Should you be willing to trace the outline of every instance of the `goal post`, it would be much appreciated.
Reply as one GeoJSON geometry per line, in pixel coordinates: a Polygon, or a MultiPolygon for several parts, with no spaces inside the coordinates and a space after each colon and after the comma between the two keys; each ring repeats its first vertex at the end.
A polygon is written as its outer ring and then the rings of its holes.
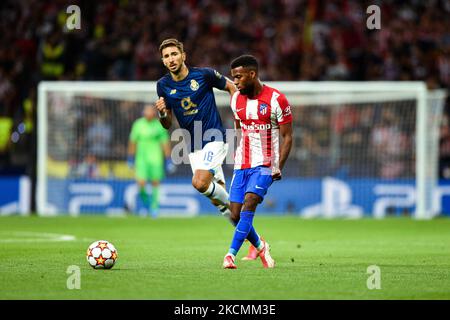
{"type": "MultiPolygon", "coordinates": [[[[379,217],[389,208],[398,204],[415,208],[412,213],[416,219],[429,219],[436,213],[433,203],[433,193],[438,181],[438,154],[439,126],[446,95],[444,91],[428,91],[423,82],[389,82],[379,81],[357,82],[264,82],[285,94],[291,105],[295,123],[293,151],[287,164],[287,177],[302,179],[318,178],[326,185],[328,178],[347,179],[353,183],[353,198],[356,199],[359,187],[367,189],[375,194],[379,188],[367,183],[368,179],[377,179],[388,184],[409,180],[413,181],[414,193],[401,199],[392,198],[381,200],[372,206],[362,204],[358,210],[379,217]],[[375,169],[368,170],[369,164],[364,172],[342,176],[343,172],[348,172],[348,166],[363,166],[369,156],[375,169]],[[353,122],[364,122],[365,127],[359,133],[346,124],[351,117],[353,122]],[[384,151],[386,141],[391,143],[392,157],[376,158],[384,151]],[[366,144],[360,142],[356,148],[345,143],[346,139],[363,139],[366,144]],[[396,153],[394,139],[402,146],[403,154],[396,153]],[[394,123],[391,127],[383,126],[383,117],[394,123]],[[310,169],[321,161],[327,164],[315,170],[310,169]],[[403,170],[389,168],[391,158],[395,165],[403,170]],[[307,157],[323,152],[317,159],[307,157]],[[315,128],[311,122],[323,123],[315,128]]],[[[127,126],[118,113],[121,105],[125,105],[137,115],[143,104],[156,102],[156,82],[113,81],[71,82],[40,82],[38,89],[38,150],[37,209],[40,214],[71,213],[78,214],[81,204],[73,199],[68,199],[68,191],[72,186],[64,181],[80,178],[69,163],[80,160],[80,148],[88,148],[80,142],[80,135],[86,136],[85,128],[74,123],[75,112],[78,120],[96,120],[83,99],[94,105],[96,109],[112,123],[112,137],[122,137],[122,144],[127,142],[127,126]],[[55,172],[58,166],[65,169],[55,172]]],[[[115,144],[106,155],[99,154],[96,158],[111,162],[110,167],[124,161],[123,146],[115,144]]],[[[215,89],[216,100],[225,123],[231,119],[228,94],[215,89]]],[[[316,210],[327,212],[348,211],[353,199],[344,193],[340,196],[347,198],[346,208],[339,208],[339,203],[329,202],[316,210]]],[[[109,182],[133,178],[119,169],[106,169],[109,182]]],[[[106,203],[116,196],[127,202],[127,195],[112,195],[106,192],[100,197],[106,203]]],[[[88,186],[93,177],[83,176],[84,186],[88,186]]],[[[372,196],[360,195],[363,202],[373,201],[372,196]]],[[[91,201],[94,206],[99,197],[91,201]]],[[[84,204],[89,203],[85,196],[84,204]]],[[[97,211],[95,206],[89,210],[97,211]]]]}

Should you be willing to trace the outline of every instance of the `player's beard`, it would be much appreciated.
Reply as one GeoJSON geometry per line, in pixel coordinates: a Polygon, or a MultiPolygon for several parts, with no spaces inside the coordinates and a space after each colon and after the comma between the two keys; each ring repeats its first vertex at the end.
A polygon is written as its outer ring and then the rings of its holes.
{"type": "Polygon", "coordinates": [[[249,85],[239,90],[240,93],[247,96],[251,95],[253,92],[254,86],[249,85]]]}
{"type": "Polygon", "coordinates": [[[178,75],[181,71],[183,65],[181,64],[177,67],[179,68],[177,68],[173,71],[170,69],[169,68],[170,73],[175,74],[173,75],[178,75]]]}

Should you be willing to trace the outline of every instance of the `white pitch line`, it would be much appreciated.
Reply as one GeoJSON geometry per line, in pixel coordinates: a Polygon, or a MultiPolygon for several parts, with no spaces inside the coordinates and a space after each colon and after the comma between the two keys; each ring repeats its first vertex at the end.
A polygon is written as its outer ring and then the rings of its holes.
{"type": "MultiPolygon", "coordinates": [[[[75,241],[76,237],[72,235],[62,234],[51,233],[31,232],[23,232],[20,231],[16,232],[8,232],[8,238],[0,238],[0,243],[6,243],[29,242],[52,242],[71,241],[75,241]]],[[[1,237],[1,232],[0,235],[1,237]]]]}

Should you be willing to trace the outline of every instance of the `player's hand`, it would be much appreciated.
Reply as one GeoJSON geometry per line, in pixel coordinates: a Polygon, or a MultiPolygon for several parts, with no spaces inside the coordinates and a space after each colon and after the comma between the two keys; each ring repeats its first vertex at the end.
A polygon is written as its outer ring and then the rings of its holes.
{"type": "Polygon", "coordinates": [[[127,161],[127,163],[128,167],[132,169],[134,166],[135,161],[134,156],[130,156],[132,155],[128,156],[127,161]]]}
{"type": "Polygon", "coordinates": [[[280,169],[277,168],[273,168],[272,171],[272,177],[273,181],[281,180],[282,179],[282,175],[280,169]]]}
{"type": "Polygon", "coordinates": [[[155,105],[157,109],[160,116],[163,116],[167,114],[167,109],[164,98],[162,97],[161,97],[156,101],[155,105]]]}
{"type": "Polygon", "coordinates": [[[176,167],[174,163],[172,162],[171,158],[167,158],[165,161],[165,167],[166,171],[170,174],[174,173],[176,171],[176,167]]]}

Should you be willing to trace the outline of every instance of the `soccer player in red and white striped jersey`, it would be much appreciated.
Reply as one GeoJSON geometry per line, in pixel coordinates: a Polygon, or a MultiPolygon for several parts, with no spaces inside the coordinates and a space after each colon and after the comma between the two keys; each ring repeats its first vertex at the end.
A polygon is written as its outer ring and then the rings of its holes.
{"type": "Polygon", "coordinates": [[[285,96],[277,90],[261,83],[258,74],[258,63],[255,57],[248,55],[237,57],[231,64],[231,72],[234,83],[239,91],[233,94],[231,101],[231,105],[235,118],[236,128],[241,130],[240,142],[235,155],[235,169],[230,188],[230,199],[232,218],[239,219],[229,251],[224,258],[223,268],[236,268],[235,257],[246,237],[257,250],[265,268],[273,268],[275,263],[269,252],[269,244],[260,238],[253,226],[253,218],[257,205],[262,202],[267,191],[273,181],[281,179],[281,171],[288,157],[292,144],[292,116],[290,106],[285,96]]]}
{"type": "Polygon", "coordinates": [[[277,90],[266,85],[262,85],[259,93],[251,98],[241,92],[237,92],[232,96],[231,103],[231,107],[238,125],[242,131],[242,139],[236,151],[235,162],[235,169],[245,169],[260,166],[279,168],[280,155],[279,144],[279,131],[284,124],[286,129],[291,126],[292,116],[289,104],[285,96],[277,90]]]}

